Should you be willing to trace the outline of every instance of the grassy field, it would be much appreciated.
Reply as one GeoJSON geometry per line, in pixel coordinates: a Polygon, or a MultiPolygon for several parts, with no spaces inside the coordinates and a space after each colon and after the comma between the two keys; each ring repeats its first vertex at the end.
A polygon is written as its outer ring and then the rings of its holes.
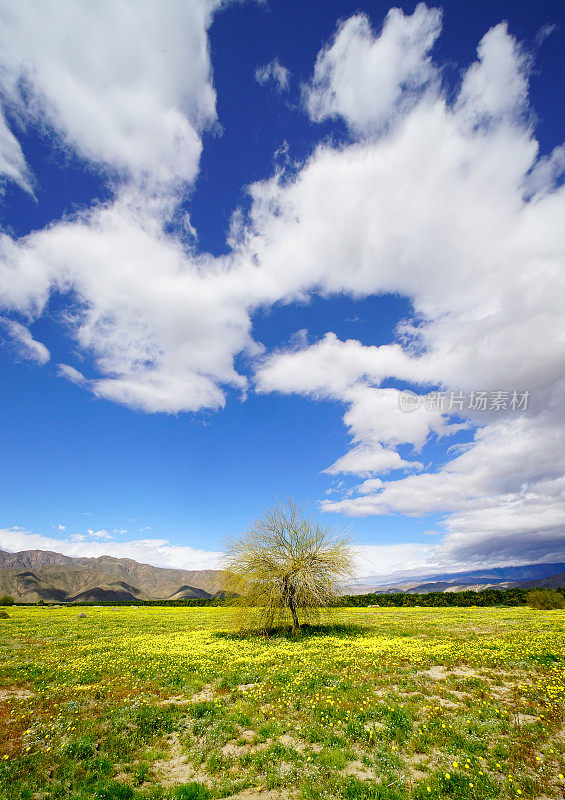
{"type": "Polygon", "coordinates": [[[565,611],[539,612],[524,608],[342,609],[331,618],[331,628],[308,630],[301,638],[236,636],[230,610],[219,608],[12,608],[9,619],[0,620],[0,798],[7,800],[59,798],[113,800],[176,798],[186,800],[237,796],[240,800],[348,798],[483,798],[563,798],[565,787],[565,611]]]}

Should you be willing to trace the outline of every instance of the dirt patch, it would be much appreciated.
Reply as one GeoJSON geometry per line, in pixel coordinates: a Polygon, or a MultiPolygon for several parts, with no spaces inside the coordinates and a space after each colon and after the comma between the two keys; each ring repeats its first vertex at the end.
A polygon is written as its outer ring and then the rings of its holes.
{"type": "Polygon", "coordinates": [[[210,701],[214,699],[215,695],[211,685],[207,684],[201,691],[193,695],[190,702],[197,703],[197,702],[210,701]]]}
{"type": "Polygon", "coordinates": [[[0,689],[0,702],[2,702],[13,699],[27,699],[33,696],[33,694],[30,690],[14,688],[10,689],[8,687],[4,689],[0,689]]]}
{"type": "Polygon", "coordinates": [[[491,693],[492,697],[498,700],[502,699],[507,700],[507,696],[511,690],[509,688],[500,686],[491,689],[491,693]]]}
{"type": "Polygon", "coordinates": [[[452,675],[459,677],[475,677],[477,673],[473,669],[465,667],[456,667],[449,671],[446,667],[440,665],[436,665],[427,670],[420,671],[416,674],[420,675],[427,676],[434,680],[442,680],[452,675]]]}
{"type": "Polygon", "coordinates": [[[519,725],[528,724],[538,721],[539,717],[527,714],[517,713],[516,718],[519,725]]]}
{"type": "Polygon", "coordinates": [[[182,695],[177,696],[172,696],[168,698],[164,698],[156,704],[160,706],[173,705],[180,705],[189,704],[192,700],[182,695]]]}
{"type": "Polygon", "coordinates": [[[279,741],[285,746],[293,749],[299,752],[301,752],[305,750],[307,746],[303,741],[295,739],[295,738],[288,734],[286,734],[279,737],[279,741]]]}
{"type": "Polygon", "coordinates": [[[223,746],[221,751],[223,755],[228,756],[238,757],[247,753],[256,752],[267,749],[272,743],[272,739],[268,738],[265,742],[261,742],[257,744],[252,744],[256,738],[256,734],[250,730],[245,730],[239,735],[238,739],[245,739],[247,743],[243,745],[238,745],[234,739],[223,746]]]}
{"type": "Polygon", "coordinates": [[[474,669],[466,667],[457,667],[447,673],[460,677],[464,677],[466,678],[471,677],[475,677],[476,673],[474,669]]]}
{"type": "Polygon", "coordinates": [[[427,759],[424,755],[417,755],[407,757],[406,761],[409,773],[412,780],[418,781],[426,777],[429,775],[420,768],[427,764],[427,759]]]}
{"type": "Polygon", "coordinates": [[[222,747],[221,751],[224,756],[238,757],[245,754],[249,753],[252,749],[249,744],[245,745],[238,745],[234,743],[230,742],[222,747]]]}
{"type": "Polygon", "coordinates": [[[374,771],[368,768],[360,761],[351,761],[340,773],[347,776],[352,776],[361,780],[366,780],[375,779],[376,775],[374,771]]]}
{"type": "Polygon", "coordinates": [[[181,746],[178,740],[178,736],[173,735],[169,752],[169,758],[156,761],[152,764],[152,769],[157,779],[163,786],[168,787],[193,781],[198,781],[209,786],[211,785],[211,780],[207,773],[202,771],[196,771],[193,766],[187,763],[181,746]]]}
{"type": "Polygon", "coordinates": [[[441,666],[434,666],[427,670],[420,671],[417,673],[418,675],[427,676],[434,680],[441,680],[445,679],[448,673],[445,667],[441,666]]]}

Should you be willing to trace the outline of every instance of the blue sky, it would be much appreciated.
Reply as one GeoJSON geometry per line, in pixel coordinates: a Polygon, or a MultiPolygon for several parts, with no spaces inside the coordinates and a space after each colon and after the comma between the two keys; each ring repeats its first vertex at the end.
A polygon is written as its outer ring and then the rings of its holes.
{"type": "Polygon", "coordinates": [[[38,547],[79,555],[115,554],[166,566],[215,566],[223,537],[241,532],[275,500],[290,496],[309,505],[311,514],[332,528],[349,527],[359,547],[361,571],[456,569],[565,559],[563,266],[565,253],[563,169],[563,9],[554,2],[412,4],[297,2],[170,2],[159,16],[153,2],[78,4],[57,0],[38,13],[36,3],[20,0],[0,7],[0,171],[2,179],[0,261],[1,477],[0,547],[10,550],[38,547]],[[402,411],[403,391],[412,391],[418,408],[402,411]],[[482,391],[488,407],[469,407],[482,391]]]}

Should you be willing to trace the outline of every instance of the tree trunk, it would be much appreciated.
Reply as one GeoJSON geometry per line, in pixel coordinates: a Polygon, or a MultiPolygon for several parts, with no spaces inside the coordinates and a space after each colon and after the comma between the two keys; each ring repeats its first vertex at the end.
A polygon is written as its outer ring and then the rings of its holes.
{"type": "Polygon", "coordinates": [[[289,607],[292,615],[293,623],[293,632],[297,632],[300,628],[300,626],[298,618],[295,604],[292,598],[289,602],[289,607]]]}
{"type": "Polygon", "coordinates": [[[266,630],[269,635],[272,633],[274,620],[274,614],[272,610],[271,611],[267,612],[266,621],[266,630]]]}
{"type": "Polygon", "coordinates": [[[286,575],[283,580],[283,593],[292,616],[293,622],[293,633],[296,633],[300,628],[299,620],[297,615],[295,599],[294,588],[291,583],[288,575],[286,575]]]}

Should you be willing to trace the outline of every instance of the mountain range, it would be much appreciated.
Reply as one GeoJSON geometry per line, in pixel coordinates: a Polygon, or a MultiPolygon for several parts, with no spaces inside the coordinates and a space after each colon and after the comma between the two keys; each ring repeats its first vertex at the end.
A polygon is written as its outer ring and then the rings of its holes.
{"type": "Polygon", "coordinates": [[[208,598],[215,596],[221,589],[222,573],[218,570],[188,570],[163,568],[137,562],[131,559],[102,556],[94,558],[66,556],[56,552],[37,550],[29,550],[13,553],[0,551],[0,595],[8,594],[18,601],[36,602],[42,600],[49,602],[87,602],[165,599],[208,598]]]}
{"type": "Polygon", "coordinates": [[[366,576],[361,583],[354,584],[348,587],[348,593],[353,594],[404,592],[414,593],[443,592],[497,588],[565,587],[565,563],[548,564],[529,564],[517,566],[490,568],[465,572],[410,575],[398,573],[383,582],[383,576],[366,576]]]}
{"type": "MultiPolygon", "coordinates": [[[[102,556],[94,558],[68,556],[51,551],[27,550],[14,553],[0,551],[0,595],[8,594],[20,602],[36,602],[40,600],[59,603],[86,602],[111,602],[164,599],[175,600],[221,596],[222,574],[221,570],[190,570],[163,568],[137,562],[131,559],[102,556]]],[[[343,594],[356,594],[401,592],[420,593],[519,587],[565,587],[565,563],[529,564],[515,567],[495,568],[456,573],[444,573],[413,575],[398,573],[385,580],[380,576],[369,576],[359,583],[344,587],[343,594]]]]}

